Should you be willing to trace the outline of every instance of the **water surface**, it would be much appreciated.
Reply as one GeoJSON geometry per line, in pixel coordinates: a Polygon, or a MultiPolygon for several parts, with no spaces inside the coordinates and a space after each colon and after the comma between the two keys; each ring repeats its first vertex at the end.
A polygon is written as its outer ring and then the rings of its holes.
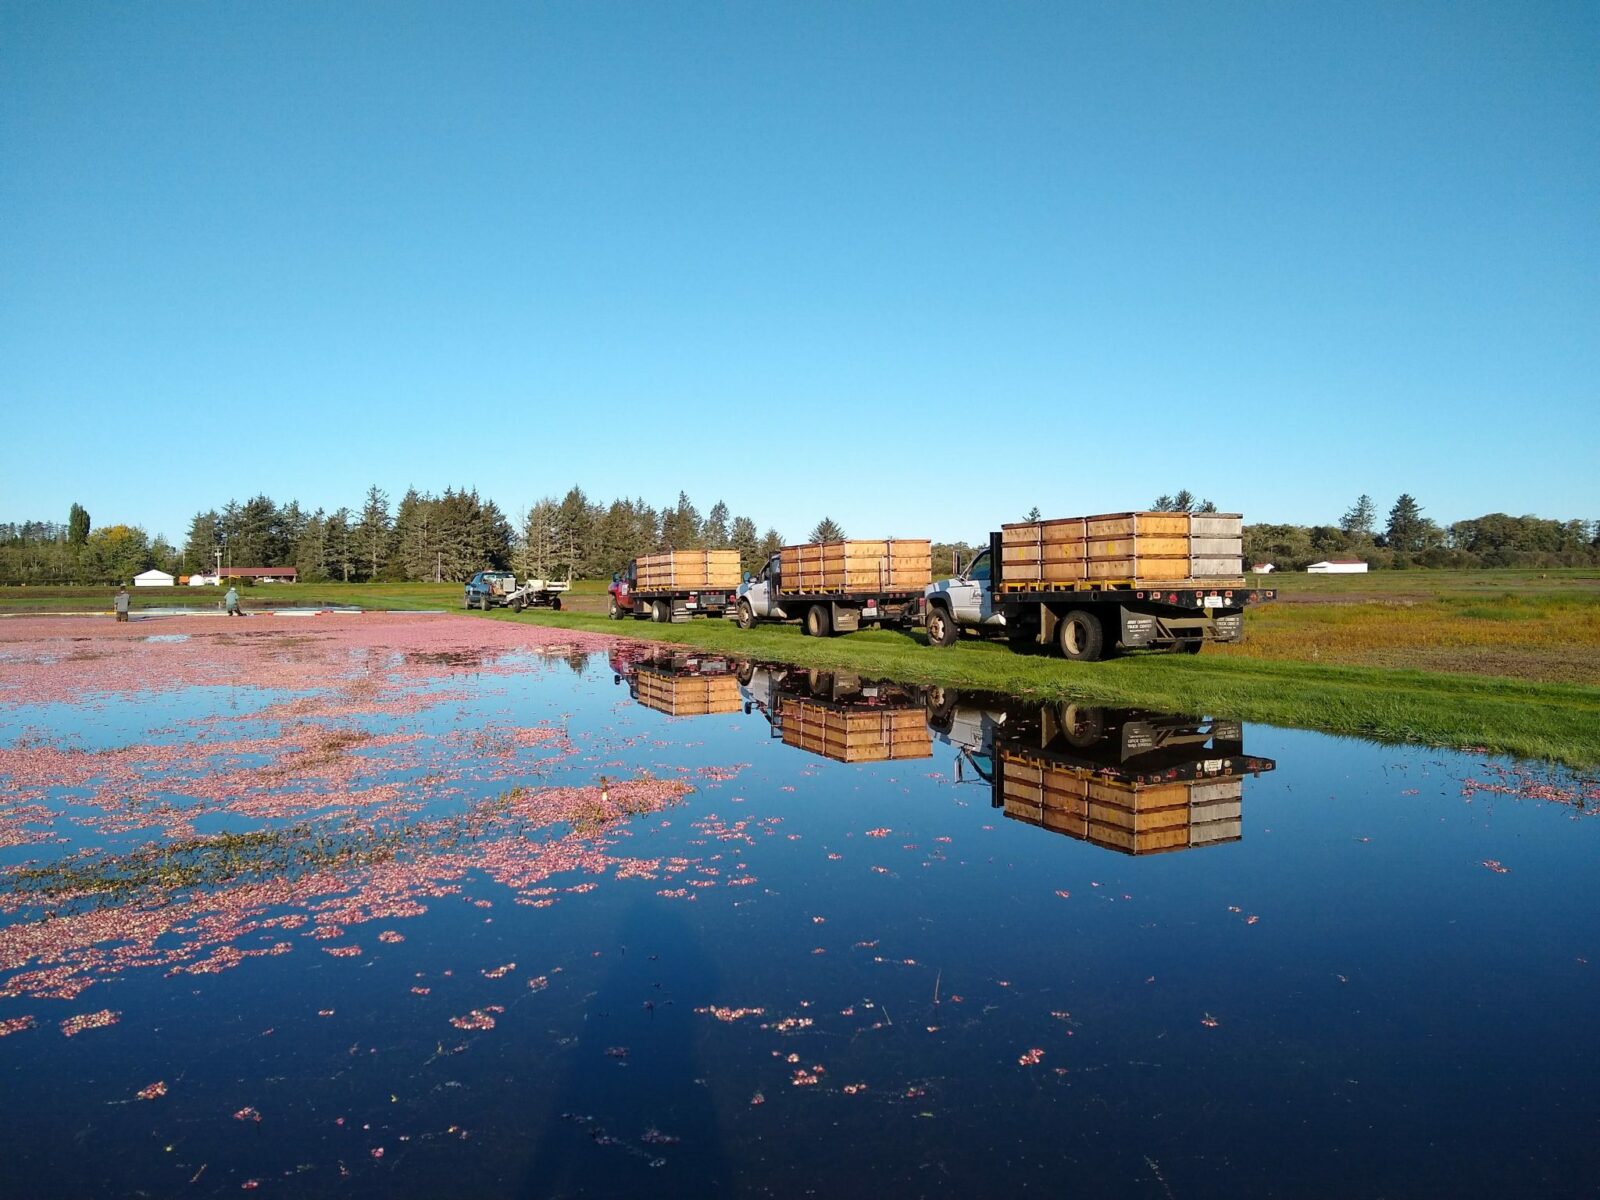
{"type": "Polygon", "coordinates": [[[1600,1171],[1594,1121],[1600,920],[1587,898],[1599,846],[1594,783],[1479,756],[1387,747],[1212,718],[1035,703],[687,653],[623,649],[550,655],[427,649],[372,662],[355,682],[309,692],[224,687],[4,709],[0,953],[0,1077],[8,1195],[578,1196],[757,1195],[1590,1195],[1600,1171]]]}

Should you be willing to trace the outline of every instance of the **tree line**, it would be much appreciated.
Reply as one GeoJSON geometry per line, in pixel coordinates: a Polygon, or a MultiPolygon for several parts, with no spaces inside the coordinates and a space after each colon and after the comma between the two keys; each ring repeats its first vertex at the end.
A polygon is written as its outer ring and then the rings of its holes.
{"type": "Polygon", "coordinates": [[[1272,563],[1280,570],[1300,568],[1333,557],[1359,558],[1375,569],[1587,566],[1600,564],[1600,522],[1577,519],[1565,521],[1495,513],[1442,525],[1428,517],[1415,497],[1406,492],[1397,498],[1380,526],[1380,510],[1369,495],[1361,495],[1336,523],[1322,525],[1257,524],[1244,526],[1245,564],[1272,563]]]}
{"type": "MultiPolygon", "coordinates": [[[[446,488],[440,495],[409,489],[395,505],[383,489],[372,486],[359,507],[308,510],[293,499],[282,505],[263,495],[195,513],[181,548],[126,523],[93,528],[89,513],[74,503],[66,521],[0,522],[0,584],[95,584],[124,582],[152,566],[176,575],[208,572],[218,566],[294,567],[303,581],[459,581],[484,568],[512,569],[520,576],[605,578],[633,557],[666,549],[725,548],[738,550],[742,569],[754,572],[786,541],[775,528],[764,531],[719,500],[703,515],[686,493],[658,509],[641,499],[591,500],[579,487],[539,500],[514,524],[498,506],[472,489],[446,488]]],[[[1246,565],[1265,561],[1289,571],[1329,557],[1359,557],[1375,568],[1550,567],[1600,565],[1600,522],[1491,514],[1441,526],[1426,516],[1415,496],[1400,495],[1383,521],[1371,497],[1363,495],[1336,521],[1325,525],[1257,524],[1244,526],[1246,565]]],[[[938,542],[932,546],[934,571],[941,575],[982,548],[959,542],[938,542]]],[[[1156,511],[1215,512],[1215,505],[1183,489],[1152,502],[1156,511]]],[[[840,524],[825,516],[805,535],[808,542],[846,537],[840,524]]],[[[1037,506],[1021,519],[1040,520],[1037,506]]]]}

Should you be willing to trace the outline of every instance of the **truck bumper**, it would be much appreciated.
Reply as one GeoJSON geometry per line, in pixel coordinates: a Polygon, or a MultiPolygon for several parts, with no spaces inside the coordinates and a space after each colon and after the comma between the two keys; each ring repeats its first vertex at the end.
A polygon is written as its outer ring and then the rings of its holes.
{"type": "Polygon", "coordinates": [[[1119,640],[1122,646],[1129,649],[1172,644],[1178,641],[1198,637],[1207,642],[1231,643],[1241,641],[1243,632],[1243,613],[1237,610],[1227,611],[1210,610],[1197,613],[1154,613],[1121,606],[1119,610],[1119,640]]]}

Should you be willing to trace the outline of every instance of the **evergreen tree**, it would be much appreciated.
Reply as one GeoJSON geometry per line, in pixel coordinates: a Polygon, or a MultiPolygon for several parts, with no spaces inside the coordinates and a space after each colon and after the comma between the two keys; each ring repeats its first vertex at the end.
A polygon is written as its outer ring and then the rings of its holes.
{"type": "Polygon", "coordinates": [[[762,552],[761,540],[754,522],[746,517],[741,516],[734,518],[730,532],[731,547],[738,551],[742,572],[753,572],[759,569],[765,562],[762,552]]]}
{"type": "Polygon", "coordinates": [[[329,550],[328,519],[323,510],[319,509],[304,521],[294,544],[294,564],[300,581],[320,581],[329,578],[329,550]]]}
{"type": "Polygon", "coordinates": [[[367,572],[367,578],[372,581],[377,578],[389,553],[391,526],[387,493],[374,484],[368,488],[356,536],[363,567],[367,572]]]}
{"type": "Polygon", "coordinates": [[[665,550],[693,549],[702,547],[702,522],[698,512],[685,492],[680,493],[675,509],[663,510],[661,522],[660,549],[665,550]]]}
{"type": "Polygon", "coordinates": [[[1399,555],[1408,555],[1421,549],[1422,519],[1422,510],[1413,497],[1408,494],[1402,494],[1395,503],[1389,515],[1386,536],[1387,545],[1399,555]]]}
{"type": "Polygon", "coordinates": [[[328,518],[326,527],[328,573],[346,583],[350,582],[356,564],[357,554],[352,525],[353,514],[349,508],[341,507],[328,518]]]}
{"type": "Polygon", "coordinates": [[[1025,515],[1024,520],[1028,522],[1039,522],[1042,518],[1040,510],[1036,505],[1030,508],[1029,512],[1025,515]]]}
{"type": "Polygon", "coordinates": [[[580,487],[574,486],[555,509],[553,534],[555,551],[552,566],[558,575],[584,576],[589,573],[591,559],[595,552],[594,542],[599,515],[595,506],[591,505],[580,487]]]}
{"type": "Polygon", "coordinates": [[[730,531],[728,526],[730,511],[726,503],[719,499],[708,514],[702,532],[702,540],[705,547],[711,549],[721,549],[730,548],[730,531]]]}
{"type": "Polygon", "coordinates": [[[1347,536],[1358,541],[1370,541],[1377,513],[1374,503],[1369,495],[1363,493],[1341,519],[1340,527],[1347,536]]]}
{"type": "Polygon", "coordinates": [[[760,548],[759,561],[763,564],[779,552],[785,543],[781,534],[774,528],[769,528],[763,536],[760,548]]]}
{"type": "Polygon", "coordinates": [[[69,545],[82,548],[86,543],[90,532],[90,515],[79,503],[73,503],[70,509],[69,514],[67,541],[69,545]]]}
{"type": "Polygon", "coordinates": [[[845,536],[844,529],[830,518],[825,516],[818,523],[811,532],[808,539],[811,542],[824,542],[842,540],[845,536]]]}
{"type": "Polygon", "coordinates": [[[189,573],[210,574],[216,570],[217,562],[214,551],[221,546],[221,519],[216,509],[198,513],[192,518],[183,553],[183,563],[189,573]]]}

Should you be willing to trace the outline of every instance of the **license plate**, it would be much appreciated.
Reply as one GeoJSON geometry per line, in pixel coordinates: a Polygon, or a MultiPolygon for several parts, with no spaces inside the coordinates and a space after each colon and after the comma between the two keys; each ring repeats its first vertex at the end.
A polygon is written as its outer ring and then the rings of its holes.
{"type": "Polygon", "coordinates": [[[1210,775],[1220,773],[1223,765],[1222,760],[1205,760],[1203,764],[1203,773],[1210,775]]]}
{"type": "Polygon", "coordinates": [[[1218,595],[1208,595],[1203,598],[1203,607],[1208,608],[1219,608],[1223,606],[1224,602],[1222,597],[1218,595]]]}

